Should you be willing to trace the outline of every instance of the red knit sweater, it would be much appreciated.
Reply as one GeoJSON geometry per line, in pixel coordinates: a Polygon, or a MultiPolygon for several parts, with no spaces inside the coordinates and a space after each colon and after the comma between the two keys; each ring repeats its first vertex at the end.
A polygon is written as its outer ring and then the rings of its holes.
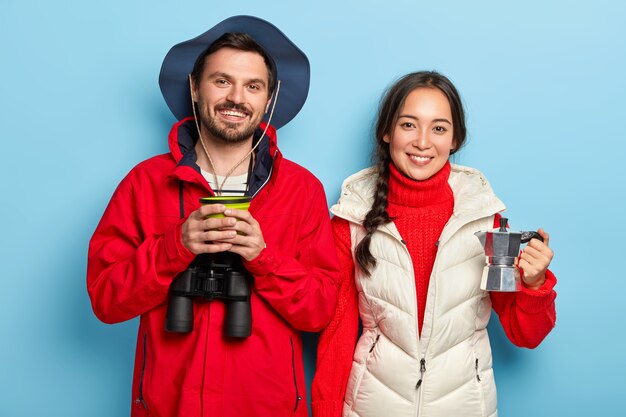
{"type": "Polygon", "coordinates": [[[437,251],[437,242],[445,225],[453,213],[454,203],[453,193],[448,183],[449,176],[451,169],[450,164],[446,163],[443,168],[427,181],[415,181],[401,174],[394,164],[390,164],[390,175],[387,211],[405,242],[411,258],[414,270],[416,284],[419,332],[421,332],[429,282],[437,251]]]}
{"type": "MultiPolygon", "coordinates": [[[[391,163],[388,199],[388,212],[406,244],[414,267],[417,295],[419,332],[421,332],[429,282],[437,251],[436,244],[445,225],[453,212],[454,196],[448,182],[451,164],[447,163],[437,174],[425,181],[415,181],[404,176],[391,163]]],[[[336,217],[332,221],[334,237],[340,261],[341,273],[338,305],[334,318],[328,326],[320,335],[317,352],[317,367],[312,388],[312,408],[314,417],[340,417],[358,332],[358,305],[349,224],[346,220],[336,217]]],[[[524,288],[518,293],[490,293],[492,304],[509,339],[517,346],[535,348],[554,326],[556,317],[554,301],[556,295],[553,289],[556,279],[549,270],[544,285],[535,291],[524,288]]]]}

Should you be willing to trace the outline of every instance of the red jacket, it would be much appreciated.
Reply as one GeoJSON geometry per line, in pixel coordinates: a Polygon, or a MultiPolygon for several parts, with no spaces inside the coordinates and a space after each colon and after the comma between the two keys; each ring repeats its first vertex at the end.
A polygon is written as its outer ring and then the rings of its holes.
{"type": "Polygon", "coordinates": [[[244,264],[253,277],[251,304],[252,316],[252,336],[243,340],[228,340],[223,337],[224,304],[221,300],[205,301],[194,299],[194,328],[189,334],[168,333],[164,329],[169,286],[174,277],[187,268],[194,257],[181,243],[181,226],[187,216],[199,207],[199,197],[214,194],[195,164],[193,119],[186,119],[175,124],[169,136],[170,153],[157,156],[140,163],[122,181],[115,192],[90,242],[87,284],[94,312],[102,322],[114,323],[140,316],[132,393],[132,416],[307,416],[300,331],[319,331],[332,319],[337,299],[338,263],[334,249],[325,195],[321,183],[307,170],[283,158],[276,146],[275,130],[270,127],[258,150],[250,191],[254,196],[249,210],[260,224],[267,246],[257,258],[244,264]]]}

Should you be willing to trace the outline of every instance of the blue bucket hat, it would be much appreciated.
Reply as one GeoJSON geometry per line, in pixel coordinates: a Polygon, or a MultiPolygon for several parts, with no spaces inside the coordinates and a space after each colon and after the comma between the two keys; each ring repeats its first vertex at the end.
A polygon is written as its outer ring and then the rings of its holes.
{"type": "Polygon", "coordinates": [[[169,108],[178,120],[193,115],[188,78],[199,55],[223,34],[230,32],[239,32],[248,34],[259,44],[272,59],[276,67],[276,81],[280,80],[280,90],[278,100],[270,123],[277,129],[283,126],[295,117],[305,103],[308,93],[310,78],[310,66],[307,56],[277,28],[270,23],[257,17],[241,15],[228,18],[197,37],[178,44],[171,48],[163,62],[159,78],[160,89],[169,108]]]}

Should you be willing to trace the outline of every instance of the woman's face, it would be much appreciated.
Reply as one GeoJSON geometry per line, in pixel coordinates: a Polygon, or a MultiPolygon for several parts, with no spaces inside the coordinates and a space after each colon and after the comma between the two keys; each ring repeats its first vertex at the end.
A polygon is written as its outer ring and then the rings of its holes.
{"type": "Polygon", "coordinates": [[[397,120],[391,131],[383,137],[384,141],[390,144],[391,158],[398,169],[407,176],[415,180],[425,180],[436,174],[445,164],[451,152],[454,148],[452,117],[450,106],[447,98],[443,92],[436,88],[417,88],[408,95],[397,120]]]}

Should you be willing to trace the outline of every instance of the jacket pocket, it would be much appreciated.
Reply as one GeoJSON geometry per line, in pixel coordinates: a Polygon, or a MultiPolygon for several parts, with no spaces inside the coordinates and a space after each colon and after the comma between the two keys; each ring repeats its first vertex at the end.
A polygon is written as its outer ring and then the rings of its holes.
{"type": "Polygon", "coordinates": [[[475,367],[475,373],[477,381],[477,382],[481,382],[480,374],[479,369],[479,359],[477,358],[475,358],[475,364],[474,369],[475,367]]]}
{"type": "Polygon", "coordinates": [[[291,335],[290,340],[292,358],[292,366],[293,380],[295,391],[295,403],[293,413],[296,413],[300,402],[302,400],[302,396],[300,394],[298,386],[296,369],[295,350],[293,339],[291,335]]]}
{"type": "Polygon", "coordinates": [[[479,366],[479,358],[475,355],[475,360],[473,365],[474,371],[474,380],[477,387],[480,403],[480,411],[482,416],[486,416],[485,396],[483,390],[481,374],[479,366]]]}
{"type": "Polygon", "coordinates": [[[482,356],[475,355],[472,365],[474,375],[473,376],[474,383],[478,391],[481,408],[481,415],[486,416],[496,415],[497,411],[497,396],[493,370],[489,359],[482,356]]]}
{"type": "Polygon", "coordinates": [[[354,409],[364,374],[367,370],[368,363],[373,353],[380,338],[380,333],[376,332],[368,344],[364,348],[368,349],[365,353],[355,357],[348,382],[347,394],[350,396],[345,398],[349,400],[350,409],[354,409]]]}
{"type": "Polygon", "coordinates": [[[147,358],[147,336],[145,333],[143,336],[143,345],[142,364],[140,377],[138,389],[138,396],[135,400],[135,404],[138,406],[142,406],[148,416],[149,414],[149,410],[143,394],[143,388],[145,373],[147,358]]]}

